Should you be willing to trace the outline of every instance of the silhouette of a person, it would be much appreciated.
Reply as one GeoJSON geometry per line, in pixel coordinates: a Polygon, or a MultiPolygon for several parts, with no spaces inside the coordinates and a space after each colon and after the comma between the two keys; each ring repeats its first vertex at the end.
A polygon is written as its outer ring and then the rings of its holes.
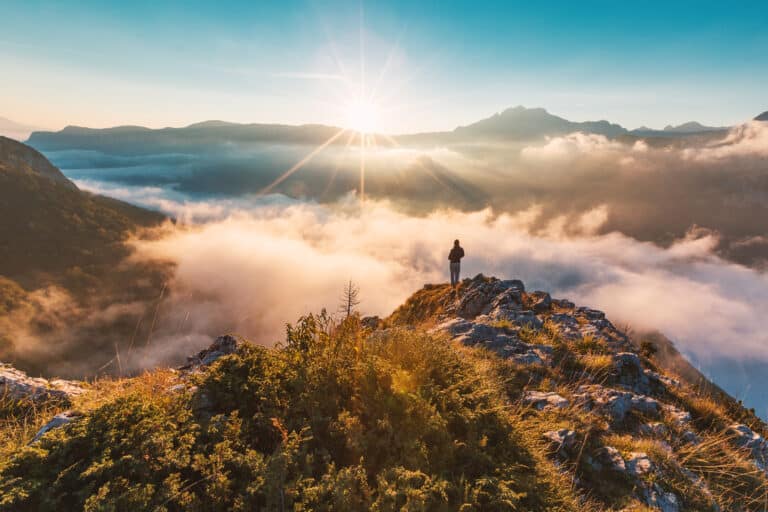
{"type": "Polygon", "coordinates": [[[455,286],[459,283],[460,267],[460,260],[465,256],[464,249],[460,245],[459,240],[455,240],[454,245],[449,254],[448,258],[450,262],[450,266],[451,286],[455,286]]]}

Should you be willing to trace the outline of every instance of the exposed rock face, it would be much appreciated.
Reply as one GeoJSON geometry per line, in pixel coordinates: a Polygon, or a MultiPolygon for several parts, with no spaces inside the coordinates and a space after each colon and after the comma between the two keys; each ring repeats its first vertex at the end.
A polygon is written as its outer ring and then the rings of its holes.
{"type": "Polygon", "coordinates": [[[222,356],[234,353],[239,345],[238,339],[230,335],[224,335],[216,338],[212,344],[207,348],[195,355],[187,358],[188,360],[187,364],[179,368],[181,370],[193,370],[210,365],[222,356]]]}
{"type": "MultiPolygon", "coordinates": [[[[610,323],[602,312],[588,308],[576,308],[572,302],[565,300],[555,300],[546,292],[526,292],[524,284],[518,280],[500,280],[479,275],[463,282],[459,298],[444,304],[437,329],[448,332],[452,337],[467,345],[480,345],[495,351],[504,357],[511,358],[523,364],[548,364],[551,359],[551,347],[530,345],[521,341],[518,335],[521,329],[539,330],[548,322],[558,329],[563,338],[574,339],[589,335],[605,343],[618,352],[630,349],[629,338],[610,323]]],[[[634,384],[642,392],[655,384],[653,377],[638,366],[639,362],[630,361],[628,353],[625,367],[617,367],[629,386],[634,384]]]]}
{"type": "Polygon", "coordinates": [[[636,453],[632,453],[626,461],[627,471],[636,476],[641,476],[654,470],[654,465],[646,453],[640,452],[636,453]]]}
{"type": "MultiPolygon", "coordinates": [[[[568,467],[584,462],[599,479],[589,484],[575,476],[576,485],[599,486],[602,478],[630,483],[634,499],[653,509],[669,512],[684,510],[682,494],[674,492],[664,483],[671,464],[712,506],[709,510],[719,510],[701,473],[685,467],[685,458],[677,458],[676,450],[705,442],[707,432],[697,431],[692,414],[678,398],[684,387],[679,380],[659,372],[651,360],[639,355],[626,334],[616,328],[601,311],[585,307],[578,307],[571,301],[553,298],[545,292],[527,292],[522,282],[516,280],[502,281],[480,275],[462,282],[457,294],[453,293],[435,309],[436,331],[445,333],[453,340],[468,346],[485,348],[517,364],[536,368],[534,375],[558,375],[569,363],[574,368],[598,368],[599,371],[583,370],[571,380],[574,389],[567,389],[560,380],[557,392],[551,392],[552,386],[537,390],[535,381],[523,388],[518,400],[547,422],[552,416],[563,419],[560,428],[543,432],[540,437],[550,445],[551,456],[568,467]],[[567,419],[580,415],[587,418],[602,432],[641,439],[640,449],[650,444],[666,454],[657,461],[658,452],[631,451],[622,453],[615,447],[599,442],[597,448],[586,450],[588,439],[596,434],[564,425],[579,425],[567,419]],[[567,346],[570,360],[562,360],[562,346],[567,346]]],[[[748,452],[756,467],[768,472],[768,441],[744,424],[733,424],[728,429],[732,445],[748,452]]]]}
{"type": "Polygon", "coordinates": [[[616,448],[609,446],[601,447],[594,455],[593,464],[597,470],[605,468],[622,473],[626,471],[626,464],[620,453],[616,448]]]}
{"type": "Polygon", "coordinates": [[[663,512],[676,512],[680,511],[679,498],[673,493],[664,491],[658,484],[653,484],[650,488],[645,490],[645,501],[649,506],[660,510],[663,512]]]}
{"type": "Polygon", "coordinates": [[[28,400],[37,401],[53,399],[67,401],[74,396],[81,394],[85,391],[78,382],[59,379],[47,380],[49,379],[30,377],[25,373],[10,366],[0,363],[0,395],[13,400],[28,400]]]}
{"type": "Polygon", "coordinates": [[[33,444],[40,440],[43,436],[43,435],[52,430],[67,424],[80,417],[79,413],[72,411],[66,411],[56,415],[45,425],[38,431],[30,443],[33,444]]]}
{"type": "Polygon", "coordinates": [[[539,410],[555,408],[564,408],[569,405],[569,401],[556,393],[552,392],[530,391],[526,391],[523,396],[523,403],[530,405],[539,410]]]}
{"type": "Polygon", "coordinates": [[[612,423],[622,423],[630,412],[636,412],[644,416],[658,416],[662,407],[656,399],[644,395],[640,395],[627,391],[622,391],[598,385],[584,385],[579,387],[573,397],[584,409],[608,416],[612,423]]]}
{"type": "Polygon", "coordinates": [[[382,328],[383,324],[382,319],[378,316],[366,316],[361,319],[361,322],[364,327],[369,329],[374,330],[382,328]]]}
{"type": "Polygon", "coordinates": [[[578,441],[576,432],[572,430],[564,428],[556,431],[549,431],[544,433],[543,437],[551,442],[553,447],[559,455],[566,455],[573,452],[577,445],[578,441]]]}
{"type": "Polygon", "coordinates": [[[768,471],[768,442],[760,435],[744,424],[735,424],[728,427],[727,431],[732,437],[733,443],[739,447],[748,450],[756,466],[763,471],[768,471]]]}

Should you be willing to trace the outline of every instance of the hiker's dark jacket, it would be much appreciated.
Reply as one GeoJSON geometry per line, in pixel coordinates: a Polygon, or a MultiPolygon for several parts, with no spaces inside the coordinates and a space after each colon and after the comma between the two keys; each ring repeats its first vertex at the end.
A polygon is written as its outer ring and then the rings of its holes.
{"type": "Polygon", "coordinates": [[[463,248],[455,246],[451,250],[448,258],[451,262],[458,263],[464,256],[464,252],[463,248]]]}

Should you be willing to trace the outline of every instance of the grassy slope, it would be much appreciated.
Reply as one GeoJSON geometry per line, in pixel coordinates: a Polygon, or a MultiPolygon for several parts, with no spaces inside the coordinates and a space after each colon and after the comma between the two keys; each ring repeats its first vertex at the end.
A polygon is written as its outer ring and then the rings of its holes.
{"type": "MultiPolygon", "coordinates": [[[[519,404],[523,389],[553,390],[567,397],[577,386],[605,374],[605,347],[588,340],[565,342],[551,329],[526,334],[528,342],[553,345],[556,356],[554,368],[521,366],[482,350],[463,347],[411,325],[370,332],[354,316],[338,325],[323,317],[309,316],[290,329],[284,348],[266,349],[248,344],[194,376],[159,370],[134,379],[100,381],[73,406],[86,414],[82,420],[49,434],[36,446],[23,447],[36,428],[63,404],[39,414],[32,411],[7,412],[2,429],[6,442],[0,446],[0,510],[34,509],[39,510],[315,510],[644,510],[633,497],[637,485],[624,475],[592,466],[589,456],[604,445],[617,447],[625,457],[636,451],[646,451],[665,476],[645,475],[682,499],[682,510],[712,510],[715,503],[723,510],[758,510],[766,496],[766,475],[754,467],[743,452],[733,448],[723,430],[737,419],[727,407],[688,385],[675,390],[666,400],[693,412],[693,426],[703,442],[695,446],[680,441],[681,430],[670,423],[667,440],[638,436],[631,427],[644,418],[630,417],[626,427],[609,428],[602,419],[575,407],[552,411],[535,411],[519,404]],[[558,459],[541,434],[560,427],[576,430],[579,444],[566,459],[558,459]],[[690,478],[700,477],[708,491],[690,478]]],[[[429,296],[408,302],[396,315],[415,304],[440,302],[433,287],[429,296]]],[[[757,431],[763,425],[753,417],[751,423],[757,431]]]]}
{"type": "MultiPolygon", "coordinates": [[[[393,331],[384,336],[364,331],[355,317],[335,327],[317,317],[308,317],[290,330],[286,347],[272,350],[245,344],[237,354],[224,357],[205,372],[186,381],[171,372],[155,372],[126,382],[103,381],[75,406],[87,412],[86,419],[52,433],[34,447],[20,447],[21,435],[9,435],[0,455],[0,510],[301,510],[475,510],[577,510],[579,500],[564,478],[530,443],[505,398],[504,385],[482,353],[454,346],[420,332],[393,331]],[[181,381],[185,391],[168,390],[181,381]]],[[[20,431],[19,414],[6,425],[6,431],[20,431]]]]}

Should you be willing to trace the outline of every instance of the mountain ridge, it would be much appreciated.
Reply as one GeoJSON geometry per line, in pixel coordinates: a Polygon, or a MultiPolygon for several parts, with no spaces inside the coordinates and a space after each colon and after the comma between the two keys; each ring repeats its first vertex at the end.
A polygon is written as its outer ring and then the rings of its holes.
{"type": "Polygon", "coordinates": [[[134,315],[141,315],[142,302],[154,300],[168,269],[162,264],[133,264],[126,261],[132,250],[125,242],[142,229],[159,225],[166,220],[166,216],[114,199],[82,191],[36,150],[14,140],[0,137],[0,359],[17,365],[28,371],[63,372],[70,376],[92,373],[113,355],[115,338],[123,339],[138,329],[134,315]],[[121,315],[105,315],[100,321],[98,311],[111,307],[127,311],[121,315]]]}
{"type": "MultiPolygon", "coordinates": [[[[194,151],[196,145],[229,142],[251,143],[256,142],[285,142],[322,144],[343,128],[320,124],[289,125],[277,123],[237,123],[218,120],[207,120],[180,127],[150,128],[139,126],[120,126],[109,128],[93,128],[68,126],[58,132],[36,131],[31,134],[27,143],[44,151],[52,151],[64,149],[96,149],[116,151],[120,150],[120,145],[143,144],[169,151],[182,148],[194,151]],[[158,141],[158,136],[167,139],[158,141]],[[123,135],[123,139],[112,139],[123,135]]],[[[526,140],[566,134],[579,131],[601,135],[611,138],[626,136],[657,137],[682,137],[725,132],[727,127],[711,127],[692,121],[676,126],[669,125],[661,130],[643,127],[632,130],[606,120],[588,121],[572,121],[550,113],[542,107],[527,108],[520,105],[496,113],[489,117],[446,131],[401,134],[394,136],[405,141],[424,141],[441,140],[449,142],[459,142],[464,139],[489,139],[526,140]]]]}
{"type": "Polygon", "coordinates": [[[663,510],[741,510],[761,505],[768,479],[766,425],[734,400],[685,381],[661,367],[655,344],[631,339],[600,312],[539,291],[528,292],[520,280],[500,280],[479,275],[453,288],[446,284],[424,285],[387,318],[350,316],[336,320],[325,313],[305,316],[287,329],[286,344],[276,348],[259,347],[232,335],[221,336],[175,371],[159,369],[128,380],[68,384],[73,391],[68,397],[29,393],[43,413],[26,417],[33,428],[13,436],[17,443],[0,447],[0,510],[80,508],[87,502],[90,506],[177,510],[217,507],[335,509],[508,510],[511,502],[518,510],[541,511],[663,510]]]}

